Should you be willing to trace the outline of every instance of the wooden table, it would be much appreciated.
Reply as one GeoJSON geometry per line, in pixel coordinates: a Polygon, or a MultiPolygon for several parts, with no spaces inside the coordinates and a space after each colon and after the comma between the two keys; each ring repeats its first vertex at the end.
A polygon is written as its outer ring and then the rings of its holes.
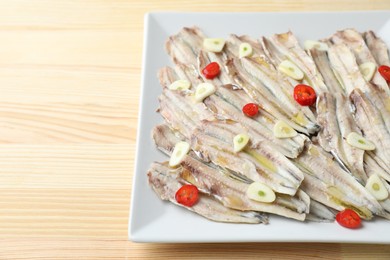
{"type": "Polygon", "coordinates": [[[325,259],[390,259],[390,247],[385,245],[311,244],[186,244],[182,245],[146,244],[136,244],[127,241],[128,214],[133,171],[140,84],[143,25],[144,12],[160,10],[200,11],[273,11],[348,10],[371,10],[390,9],[390,0],[343,1],[335,0],[319,1],[236,1],[150,1],[100,0],[2,0],[0,7],[0,259],[158,259],[183,259],[187,258],[212,259],[247,259],[251,258],[274,259],[286,258],[293,259],[321,257],[325,259]]]}

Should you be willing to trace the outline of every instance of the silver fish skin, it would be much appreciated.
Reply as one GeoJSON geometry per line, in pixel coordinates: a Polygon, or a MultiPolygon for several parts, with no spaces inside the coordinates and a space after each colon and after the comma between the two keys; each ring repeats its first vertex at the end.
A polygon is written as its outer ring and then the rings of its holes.
{"type": "Polygon", "coordinates": [[[326,51],[324,51],[318,50],[314,48],[309,51],[309,53],[316,65],[323,78],[324,82],[326,85],[329,91],[329,93],[339,93],[343,95],[345,95],[345,89],[341,82],[337,78],[331,65],[326,51]]]}
{"type": "MultiPolygon", "coordinates": [[[[251,200],[245,195],[250,182],[242,181],[232,178],[231,173],[220,168],[206,164],[193,153],[189,153],[183,160],[181,164],[181,168],[177,175],[184,180],[195,185],[204,192],[211,194],[217,198],[227,207],[245,211],[251,210],[271,213],[303,221],[306,213],[308,213],[310,205],[310,198],[304,192],[300,191],[293,197],[280,194],[276,194],[278,198],[272,203],[263,203],[251,200]]],[[[176,142],[180,140],[167,125],[159,125],[154,128],[153,133],[153,137],[159,150],[166,151],[169,156],[176,142]]]]}
{"type": "MultiPolygon", "coordinates": [[[[340,44],[342,43],[347,45],[351,49],[355,56],[357,64],[360,65],[367,62],[371,62],[377,65],[376,61],[366,44],[363,37],[360,33],[353,29],[348,29],[336,32],[331,38],[332,42],[336,44],[340,44]]],[[[370,81],[375,85],[384,91],[385,91],[386,95],[390,95],[389,87],[384,79],[376,69],[373,77],[370,81]]]]}
{"type": "MultiPolygon", "coordinates": [[[[389,193],[390,195],[390,186],[387,181],[388,181],[390,176],[389,173],[384,170],[378,165],[374,159],[368,155],[365,155],[365,168],[368,175],[369,176],[376,174],[380,177],[385,185],[385,186],[389,193]]],[[[387,219],[390,219],[390,198],[387,198],[387,199],[379,201],[379,202],[384,209],[385,211],[381,216],[387,219]]]]}
{"type": "Polygon", "coordinates": [[[169,168],[167,165],[159,163],[153,163],[147,173],[149,184],[158,196],[163,200],[167,200],[179,206],[183,207],[204,217],[213,221],[219,222],[238,223],[243,223],[256,224],[261,223],[268,224],[268,217],[262,213],[251,211],[245,211],[245,212],[225,207],[217,200],[206,194],[199,193],[199,199],[197,203],[190,208],[176,202],[175,195],[177,191],[184,183],[174,177],[179,170],[169,168]]]}
{"type": "MultiPolygon", "coordinates": [[[[321,74],[318,71],[313,60],[311,58],[301,47],[297,39],[294,34],[290,31],[279,34],[275,34],[268,38],[262,37],[261,42],[263,46],[273,58],[275,67],[276,67],[284,60],[289,60],[295,64],[305,75],[304,79],[302,83],[307,84],[313,87],[317,94],[328,91],[327,87],[323,81],[321,74]]],[[[301,82],[296,81],[294,85],[301,83],[301,82]]]]}
{"type": "Polygon", "coordinates": [[[306,215],[306,219],[307,221],[318,222],[328,222],[326,223],[333,222],[335,219],[335,214],[336,216],[335,210],[332,209],[319,202],[312,199],[310,203],[310,213],[306,215]]]}
{"type": "MultiPolygon", "coordinates": [[[[285,194],[294,195],[303,179],[303,174],[285,157],[265,144],[258,148],[246,148],[244,151],[236,153],[233,150],[233,141],[234,136],[241,133],[245,133],[245,130],[237,124],[232,125],[216,122],[204,122],[201,127],[194,130],[191,143],[193,149],[201,152],[205,155],[215,164],[239,173],[246,176],[253,181],[259,181],[264,183],[271,187],[274,191],[285,194]]],[[[252,147],[249,143],[248,147],[252,147]]]]}
{"type": "Polygon", "coordinates": [[[367,45],[371,53],[375,59],[377,64],[390,66],[390,61],[388,49],[386,44],[383,40],[376,36],[374,32],[372,31],[368,31],[363,34],[363,35],[365,42],[367,45]]]}
{"type": "Polygon", "coordinates": [[[257,40],[250,37],[246,35],[238,36],[232,33],[226,41],[226,45],[225,49],[224,49],[227,54],[228,57],[233,58],[239,58],[239,49],[241,44],[244,43],[248,43],[252,46],[253,51],[250,57],[255,58],[259,57],[260,58],[265,61],[272,66],[273,66],[272,62],[268,57],[263,47],[257,40]]]}
{"type": "Polygon", "coordinates": [[[347,208],[351,208],[358,212],[364,219],[371,219],[373,214],[380,215],[384,213],[384,210],[374,197],[348,173],[342,170],[338,164],[334,161],[332,157],[318,146],[311,144],[298,158],[294,160],[298,167],[305,173],[305,177],[301,187],[310,197],[328,206],[337,210],[341,210],[347,208]]]}
{"type": "Polygon", "coordinates": [[[347,143],[346,140],[349,133],[354,132],[361,134],[360,130],[355,123],[350,109],[351,105],[346,97],[336,93],[335,95],[328,93],[321,93],[317,99],[317,118],[318,122],[322,127],[318,135],[319,144],[327,151],[332,153],[360,183],[365,184],[367,176],[364,170],[363,163],[364,150],[359,149],[352,146],[347,143]]]}
{"type": "Polygon", "coordinates": [[[390,182],[390,168],[382,161],[377,157],[371,153],[365,153],[364,156],[364,166],[366,173],[367,171],[368,176],[371,176],[373,174],[377,174],[388,182],[390,182]]]}
{"type": "Polygon", "coordinates": [[[367,97],[376,108],[377,110],[380,114],[387,130],[390,131],[390,96],[386,95],[386,93],[381,89],[376,88],[372,88],[370,92],[365,93],[367,97]]]}
{"type": "Polygon", "coordinates": [[[202,49],[204,35],[199,28],[195,27],[187,28],[189,27],[184,27],[180,32],[175,35],[169,37],[165,45],[165,49],[174,62],[177,61],[184,64],[196,64],[196,60],[200,50],[202,49]]]}

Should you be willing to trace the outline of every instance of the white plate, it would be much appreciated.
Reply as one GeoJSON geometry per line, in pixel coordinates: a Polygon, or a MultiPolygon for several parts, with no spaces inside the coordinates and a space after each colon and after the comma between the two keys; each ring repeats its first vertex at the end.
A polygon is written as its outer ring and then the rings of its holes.
{"type": "Polygon", "coordinates": [[[162,161],[168,159],[154,147],[151,137],[151,130],[158,122],[162,122],[160,115],[155,112],[158,106],[157,96],[162,92],[156,75],[159,68],[172,63],[164,49],[164,44],[168,36],[175,34],[183,27],[198,26],[209,36],[216,37],[227,37],[230,33],[241,34],[246,34],[257,38],[261,35],[269,36],[274,33],[280,33],[291,29],[301,41],[308,39],[318,39],[326,37],[338,30],[351,27],[360,31],[373,30],[385,39],[390,47],[390,11],[375,12],[312,13],[152,13],[145,16],[145,46],[143,60],[142,90],[137,141],[136,164],[133,184],[129,231],[130,240],[137,242],[291,242],[345,242],[368,243],[390,243],[390,222],[379,219],[371,222],[364,222],[364,227],[358,230],[350,230],[333,223],[304,223],[271,215],[269,225],[237,224],[230,224],[213,222],[168,202],[161,201],[148,185],[146,175],[150,163],[154,161],[162,161]]]}

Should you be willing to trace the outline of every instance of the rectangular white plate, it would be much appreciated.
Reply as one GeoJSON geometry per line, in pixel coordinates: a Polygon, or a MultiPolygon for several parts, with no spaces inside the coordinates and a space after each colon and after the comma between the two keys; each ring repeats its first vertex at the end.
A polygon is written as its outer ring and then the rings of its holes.
{"type": "Polygon", "coordinates": [[[164,49],[165,42],[169,36],[175,34],[183,27],[198,26],[210,37],[226,37],[231,33],[240,35],[245,34],[258,38],[261,34],[267,36],[292,30],[301,41],[308,39],[319,39],[329,36],[337,30],[348,28],[354,28],[360,31],[373,30],[386,40],[390,47],[390,11],[374,12],[310,13],[152,13],[145,16],[145,46],[143,60],[142,90],[137,141],[136,164],[133,185],[129,229],[130,240],[137,242],[170,242],[174,243],[183,242],[344,242],[367,243],[390,243],[390,221],[379,219],[364,223],[363,228],[356,230],[345,229],[334,223],[304,223],[271,215],[270,224],[266,225],[215,223],[168,202],[161,201],[148,185],[146,175],[150,162],[168,160],[165,156],[156,149],[151,138],[151,130],[158,123],[163,121],[156,111],[158,107],[158,96],[161,90],[157,77],[158,68],[172,64],[164,49]]]}

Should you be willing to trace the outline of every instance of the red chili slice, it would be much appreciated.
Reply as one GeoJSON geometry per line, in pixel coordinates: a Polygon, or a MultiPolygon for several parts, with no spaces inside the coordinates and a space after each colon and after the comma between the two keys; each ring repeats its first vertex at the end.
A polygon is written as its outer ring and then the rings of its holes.
{"type": "Polygon", "coordinates": [[[298,84],[294,89],[294,98],[300,105],[305,106],[309,106],[314,104],[316,100],[316,94],[313,88],[307,85],[302,84],[298,84]]]}
{"type": "Polygon", "coordinates": [[[336,216],[336,220],[340,225],[344,227],[353,229],[358,228],[361,226],[361,219],[359,215],[354,211],[350,209],[345,209],[337,214],[336,216]]]}
{"type": "Polygon", "coordinates": [[[242,109],[243,113],[247,116],[249,117],[253,117],[257,115],[259,109],[257,104],[253,103],[249,103],[245,105],[244,106],[242,109]]]}
{"type": "Polygon", "coordinates": [[[379,67],[378,70],[378,71],[387,82],[390,82],[390,67],[385,65],[383,65],[379,67]]]}
{"type": "Polygon", "coordinates": [[[212,79],[219,75],[220,71],[220,67],[218,63],[216,62],[211,62],[202,70],[202,74],[208,79],[212,79]]]}
{"type": "Polygon", "coordinates": [[[193,185],[184,185],[176,192],[175,197],[176,201],[181,204],[185,206],[190,207],[197,203],[199,195],[199,191],[197,187],[193,185]]]}

